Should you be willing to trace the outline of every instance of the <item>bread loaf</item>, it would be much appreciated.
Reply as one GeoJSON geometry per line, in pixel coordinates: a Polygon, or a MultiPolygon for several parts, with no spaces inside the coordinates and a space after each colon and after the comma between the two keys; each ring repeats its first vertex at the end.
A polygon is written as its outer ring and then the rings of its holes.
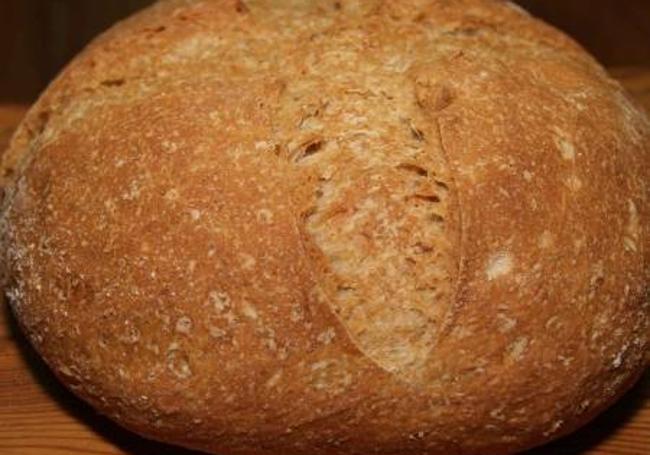
{"type": "Polygon", "coordinates": [[[74,393],[120,424],[146,437],[223,455],[509,454],[549,441],[583,425],[628,389],[648,364],[650,257],[650,123],[616,82],[572,40],[509,3],[495,0],[316,1],[296,0],[166,0],[111,28],[73,61],[42,95],[18,130],[3,161],[2,241],[8,297],[25,333],[54,372],[74,393]]]}

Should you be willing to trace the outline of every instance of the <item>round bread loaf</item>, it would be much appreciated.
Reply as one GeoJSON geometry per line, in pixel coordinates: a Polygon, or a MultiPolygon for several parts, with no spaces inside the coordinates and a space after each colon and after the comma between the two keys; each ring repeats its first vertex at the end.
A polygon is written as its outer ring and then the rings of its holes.
{"type": "Polygon", "coordinates": [[[582,426],[630,387],[648,364],[650,257],[650,123],[602,68],[573,41],[509,3],[489,0],[327,1],[286,0],[216,1],[164,0],[113,28],[87,48],[44,93],[18,130],[4,159],[3,245],[9,301],[27,336],[64,384],[111,419],[144,436],[214,453],[242,455],[403,454],[508,454],[543,443],[582,426]]]}

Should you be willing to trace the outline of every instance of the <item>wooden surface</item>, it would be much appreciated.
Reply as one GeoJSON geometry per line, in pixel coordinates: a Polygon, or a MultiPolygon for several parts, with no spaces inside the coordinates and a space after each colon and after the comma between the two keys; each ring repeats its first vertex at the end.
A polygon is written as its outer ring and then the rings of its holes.
{"type": "MultiPolygon", "coordinates": [[[[97,414],[60,385],[21,335],[7,306],[3,304],[0,308],[0,455],[68,455],[72,454],[189,455],[193,453],[188,451],[150,442],[129,433],[97,414]]],[[[525,455],[650,455],[650,372],[648,372],[635,388],[613,407],[580,431],[548,446],[530,452],[525,455]]],[[[636,99],[650,111],[650,68],[617,68],[611,72],[625,83],[636,99]]],[[[8,131],[18,122],[23,110],[16,106],[0,106],[0,147],[6,140],[8,131]]]]}

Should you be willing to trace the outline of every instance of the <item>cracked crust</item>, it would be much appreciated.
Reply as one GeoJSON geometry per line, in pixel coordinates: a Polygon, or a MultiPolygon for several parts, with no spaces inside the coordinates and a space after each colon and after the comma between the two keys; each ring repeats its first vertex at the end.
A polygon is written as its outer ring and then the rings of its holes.
{"type": "Polygon", "coordinates": [[[141,435],[215,453],[252,454],[461,454],[510,453],[548,441],[582,425],[626,390],[647,365],[649,324],[648,211],[650,124],[599,66],[567,37],[501,1],[226,1],[164,0],[111,29],[80,55],[46,91],[23,122],[3,160],[3,245],[10,302],[30,340],[66,386],[105,414],[141,435]]]}

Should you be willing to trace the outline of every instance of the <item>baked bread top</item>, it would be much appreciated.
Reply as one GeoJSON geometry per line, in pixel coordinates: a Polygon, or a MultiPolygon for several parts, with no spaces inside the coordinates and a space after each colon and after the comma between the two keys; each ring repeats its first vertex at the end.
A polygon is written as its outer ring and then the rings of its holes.
{"type": "Polygon", "coordinates": [[[210,451],[236,454],[507,453],[535,445],[575,429],[609,404],[633,382],[647,364],[649,323],[649,237],[650,124],[618,85],[576,43],[507,2],[482,0],[434,1],[171,1],[163,1],[111,29],[86,49],[43,94],[17,132],[4,159],[3,241],[10,302],[29,338],[62,381],[96,408],[130,429],[152,438],[210,451]]]}

